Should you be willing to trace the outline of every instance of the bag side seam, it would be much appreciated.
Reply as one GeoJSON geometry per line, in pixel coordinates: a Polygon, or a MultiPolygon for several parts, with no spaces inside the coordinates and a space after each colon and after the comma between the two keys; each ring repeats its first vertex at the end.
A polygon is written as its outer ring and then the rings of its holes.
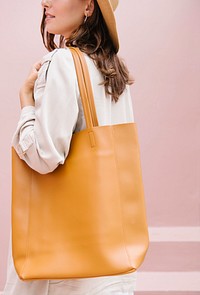
{"type": "Polygon", "coordinates": [[[22,267],[21,274],[21,275],[23,279],[23,274],[28,263],[28,260],[30,248],[30,234],[31,226],[30,228],[31,220],[31,201],[32,189],[33,177],[33,173],[31,170],[31,183],[29,193],[29,211],[28,228],[27,239],[26,252],[25,259],[24,263],[22,267]]]}
{"type": "MultiPolygon", "coordinates": [[[[119,178],[119,173],[117,172],[118,184],[119,193],[120,209],[121,221],[123,236],[124,242],[124,246],[127,257],[130,265],[131,265],[131,260],[129,255],[128,252],[126,245],[125,233],[124,226],[122,210],[121,192],[121,188],[119,178]]],[[[118,161],[117,157],[115,144],[114,140],[115,136],[114,128],[115,127],[111,126],[112,134],[113,147],[115,151],[115,155],[114,159],[115,157],[116,171],[118,171],[120,170],[118,170],[119,168],[118,161]]]]}

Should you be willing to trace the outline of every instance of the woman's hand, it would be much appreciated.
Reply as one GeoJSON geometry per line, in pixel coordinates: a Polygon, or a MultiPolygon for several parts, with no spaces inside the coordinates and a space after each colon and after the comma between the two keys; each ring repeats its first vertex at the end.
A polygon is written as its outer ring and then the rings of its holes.
{"type": "Polygon", "coordinates": [[[33,106],[35,105],[33,92],[34,88],[35,80],[36,80],[38,76],[38,72],[41,66],[41,62],[36,62],[33,66],[27,78],[21,88],[19,93],[20,97],[20,101],[21,107],[22,108],[26,106],[33,106]]]}

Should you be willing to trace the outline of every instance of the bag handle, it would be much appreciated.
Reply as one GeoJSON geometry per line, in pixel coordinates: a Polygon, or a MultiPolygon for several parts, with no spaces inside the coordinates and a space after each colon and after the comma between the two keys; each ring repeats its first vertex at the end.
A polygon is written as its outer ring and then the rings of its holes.
{"type": "Polygon", "coordinates": [[[97,126],[98,126],[98,122],[94,100],[93,92],[87,65],[83,54],[77,47],[69,47],[70,50],[72,54],[75,66],[77,77],[79,88],[81,98],[85,117],[86,123],[87,128],[91,128],[97,126]]]}

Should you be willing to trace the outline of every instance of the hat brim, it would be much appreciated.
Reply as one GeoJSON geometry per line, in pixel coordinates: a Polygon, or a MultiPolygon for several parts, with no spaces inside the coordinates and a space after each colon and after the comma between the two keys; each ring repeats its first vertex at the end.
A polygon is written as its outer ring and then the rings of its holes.
{"type": "Polygon", "coordinates": [[[97,2],[99,6],[106,24],[111,38],[113,42],[115,49],[117,53],[119,49],[119,41],[116,24],[115,18],[112,6],[111,5],[109,0],[97,0],[97,2]]]}

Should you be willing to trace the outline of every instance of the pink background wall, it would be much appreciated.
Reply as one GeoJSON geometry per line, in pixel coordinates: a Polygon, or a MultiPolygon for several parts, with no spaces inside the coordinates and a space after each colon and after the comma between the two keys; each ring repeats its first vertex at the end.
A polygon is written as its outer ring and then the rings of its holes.
{"type": "MultiPolygon", "coordinates": [[[[135,79],[135,84],[132,88],[134,113],[138,127],[141,150],[141,159],[151,244],[145,261],[138,273],[138,285],[136,294],[160,294],[167,290],[177,294],[199,294],[200,290],[200,119],[200,0],[195,0],[122,0],[116,14],[121,42],[120,55],[124,57],[135,79]]],[[[3,288],[6,275],[6,265],[10,223],[11,172],[10,165],[10,141],[19,116],[18,89],[26,77],[32,64],[46,53],[40,36],[39,27],[41,14],[40,1],[21,1],[5,2],[1,6],[0,28],[1,32],[1,69],[0,148],[0,292],[3,288]]]]}

